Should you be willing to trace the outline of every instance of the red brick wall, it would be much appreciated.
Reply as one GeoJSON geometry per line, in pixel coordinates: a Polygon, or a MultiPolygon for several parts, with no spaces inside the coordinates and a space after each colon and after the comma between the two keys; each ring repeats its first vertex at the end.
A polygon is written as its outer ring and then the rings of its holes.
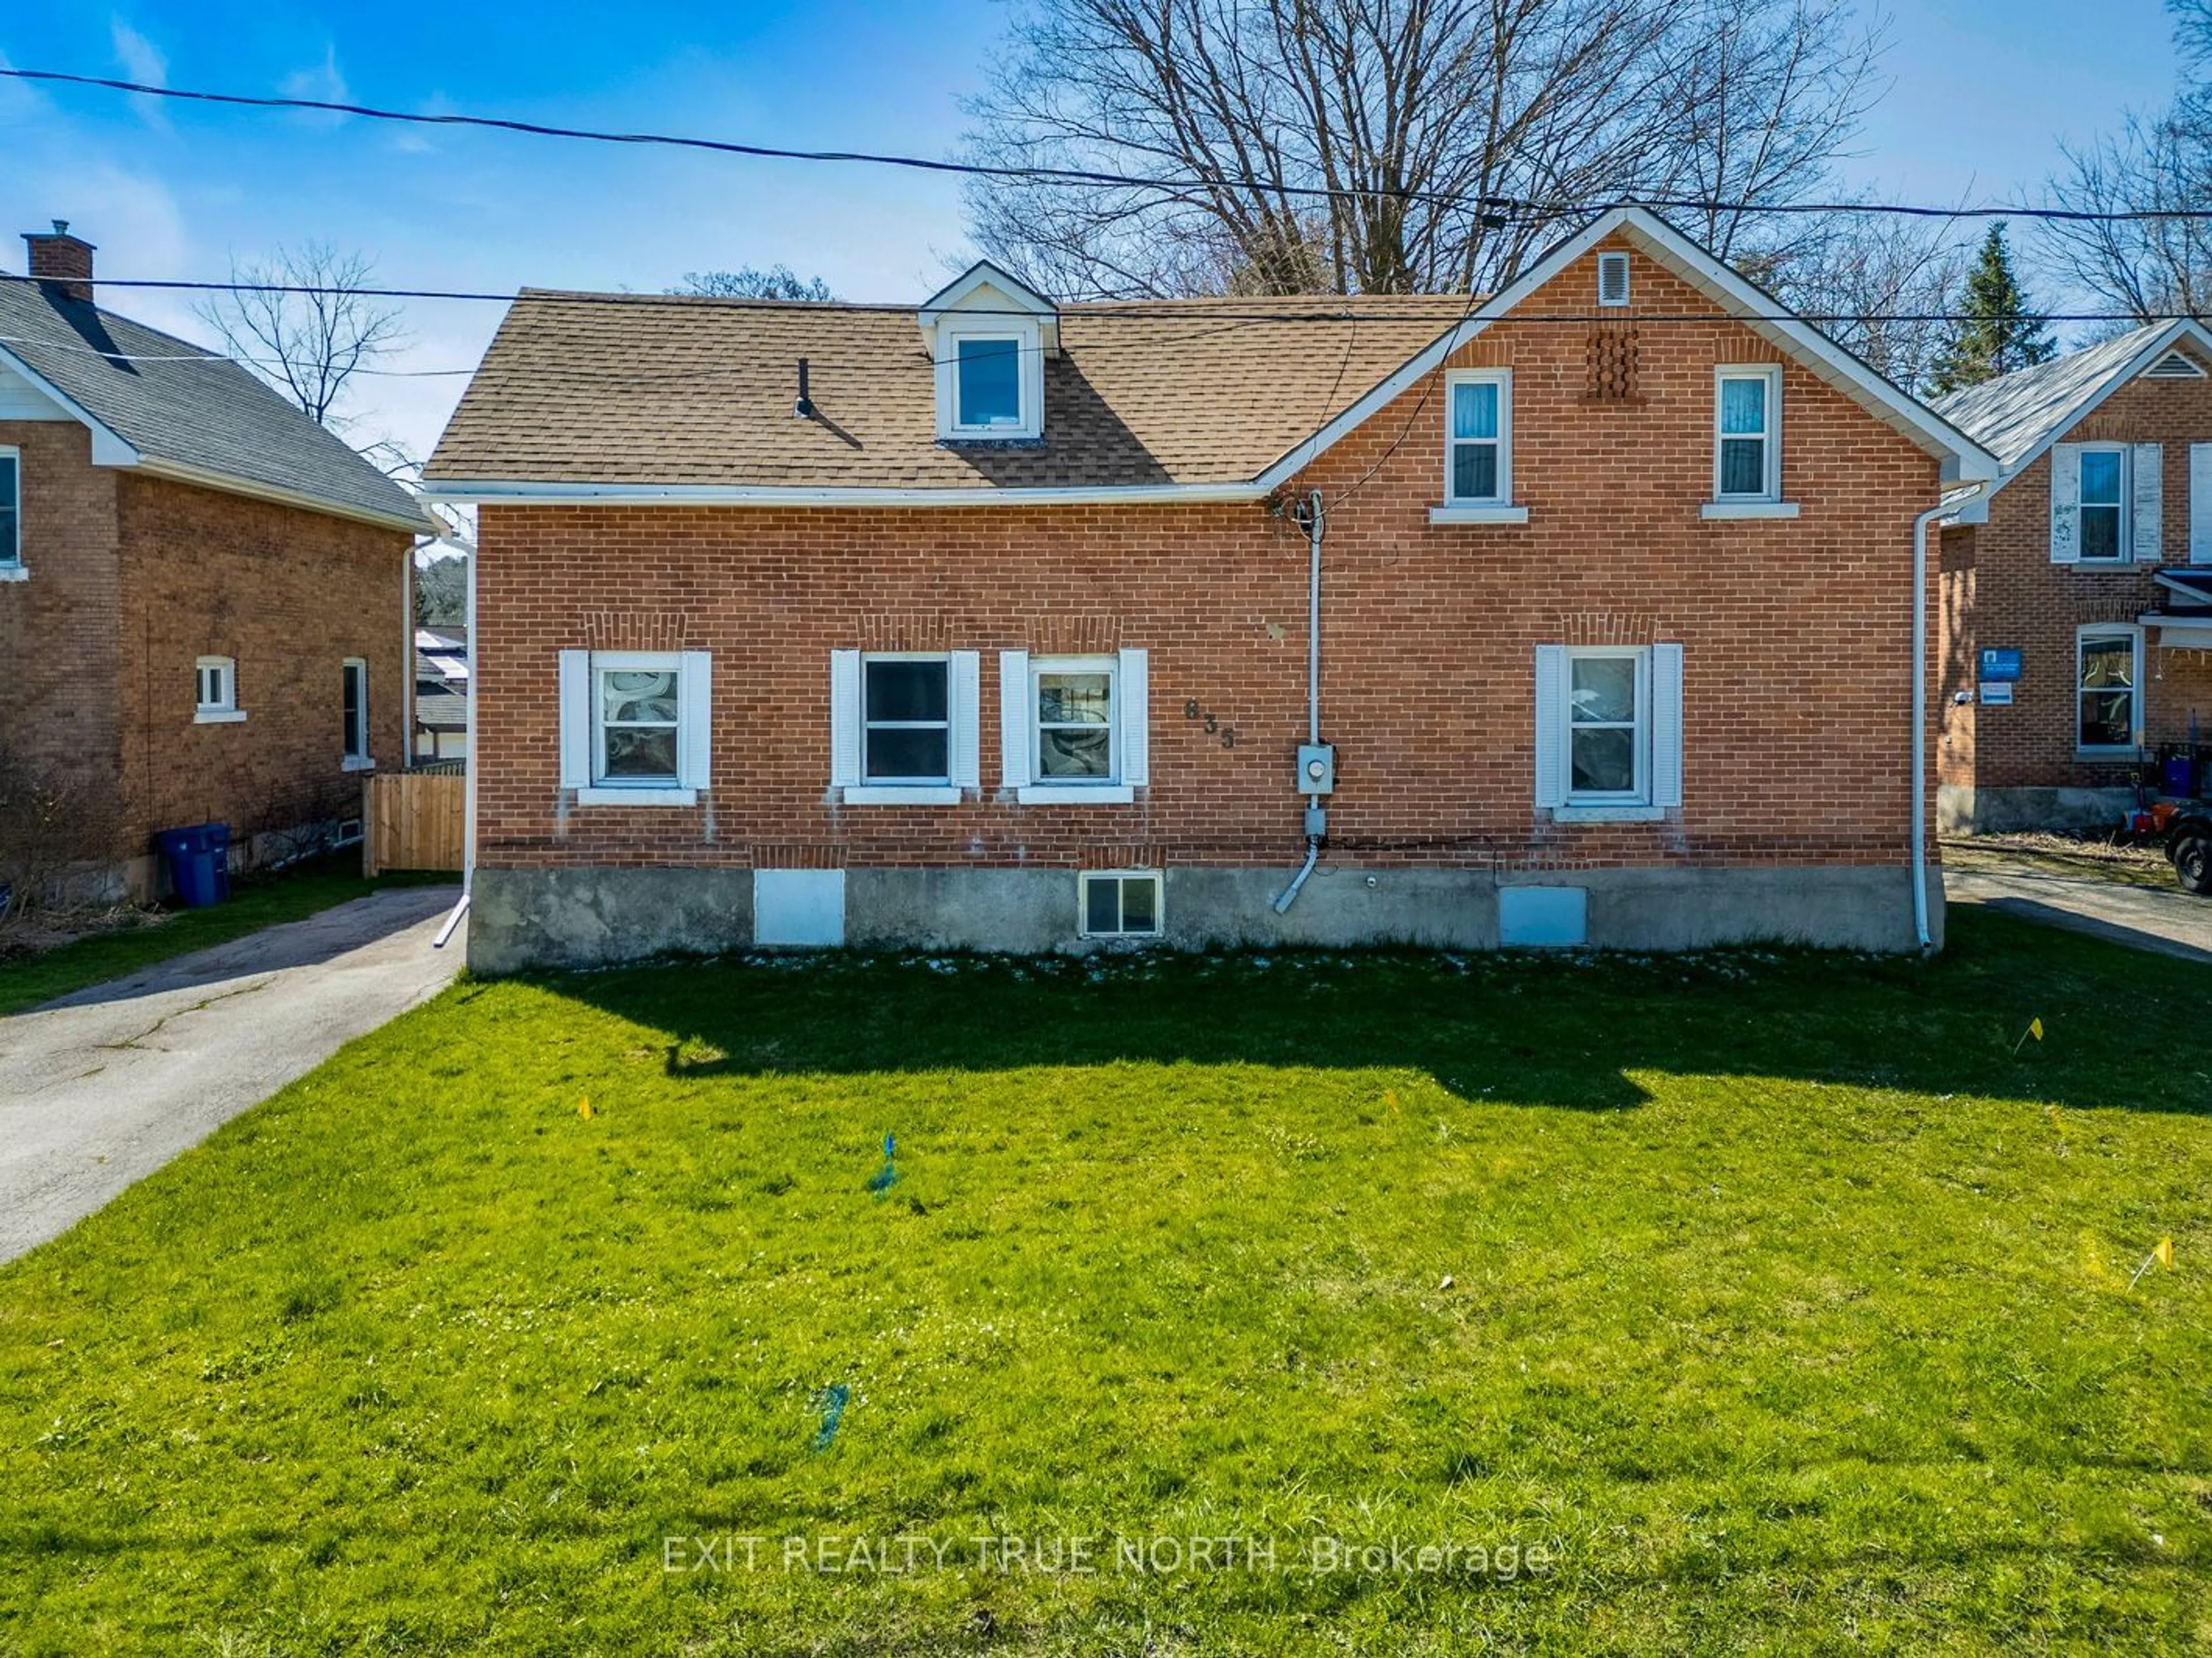
{"type": "MultiPolygon", "coordinates": [[[[2132,762],[2077,762],[2075,718],[2076,630],[2091,623],[2127,623],[2166,606],[2148,564],[2057,565],[2048,550],[2051,457],[2046,452],[1993,497],[1987,524],[1955,529],[1943,537],[1942,781],[1984,787],[2118,786],[2130,781],[2132,762]],[[1954,693],[1974,689],[1978,649],[1984,647],[2021,649],[2024,671],[2011,706],[1954,705],[1954,693]]],[[[2188,562],[2189,445],[2212,440],[2212,380],[2148,380],[2138,379],[2117,390],[2100,408],[2063,435],[2063,441],[2160,442],[2163,446],[2163,562],[2188,562]]],[[[2151,744],[2185,738],[2192,708],[2212,736],[2212,653],[2160,649],[2147,637],[2144,656],[2146,737],[2151,744]]]]}
{"type": "Polygon", "coordinates": [[[341,664],[349,656],[368,662],[372,757],[383,768],[404,763],[402,665],[409,665],[402,594],[411,538],[400,532],[149,477],[123,476],[118,485],[122,599],[118,668],[125,793],[136,850],[155,829],[211,820],[230,822],[235,837],[329,814],[359,811],[359,776],[343,771],[341,664]],[[234,657],[242,723],[196,725],[194,663],[203,654],[234,657]]]}
{"type": "MultiPolygon", "coordinates": [[[[489,507],[480,513],[479,856],[491,866],[682,864],[1066,865],[1144,856],[1183,864],[1281,862],[1302,835],[1291,756],[1304,730],[1306,543],[1297,527],[1256,506],[908,511],[489,507]],[[562,647],[673,647],[714,653],[714,789],[698,809],[567,807],[558,786],[556,654],[562,647]],[[949,809],[830,805],[829,653],[836,648],[968,648],[983,652],[982,799],[949,809]],[[999,804],[997,649],[1105,649],[1151,650],[1152,786],[1128,807],[999,804]],[[1184,714],[1189,704],[1237,733],[1233,749],[1184,714]]],[[[1802,368],[1785,370],[1784,492],[1802,512],[1796,521],[1709,523],[1715,365],[1778,360],[1778,351],[1638,255],[1635,312],[1712,319],[1642,322],[1638,401],[1615,406],[1585,403],[1589,325],[1534,321],[1492,329],[1454,363],[1513,368],[1515,497],[1530,508],[1526,527],[1431,526],[1442,489],[1443,399],[1439,375],[1376,416],[1300,480],[1331,500],[1323,612],[1322,731],[1340,750],[1331,848],[1374,862],[1591,867],[1671,862],[1902,864],[1907,840],[1911,523],[1938,495],[1936,462],[1802,368]],[[1539,827],[1533,805],[1533,648],[1541,642],[1683,641],[1686,647],[1686,782],[1680,823],[1539,827]]],[[[1594,309],[1594,262],[1587,258],[1527,304],[1530,314],[1594,309]]]]}
{"type": "MultiPolygon", "coordinates": [[[[119,762],[115,686],[118,605],[115,471],[90,465],[90,433],[76,422],[0,422],[0,445],[20,450],[21,487],[21,552],[28,579],[0,583],[0,668],[9,685],[8,712],[0,730],[0,745],[46,787],[65,787],[88,806],[85,829],[94,832],[115,810],[112,782],[119,762]]],[[[104,843],[87,847],[87,856],[105,857],[111,849],[104,843]]]]}

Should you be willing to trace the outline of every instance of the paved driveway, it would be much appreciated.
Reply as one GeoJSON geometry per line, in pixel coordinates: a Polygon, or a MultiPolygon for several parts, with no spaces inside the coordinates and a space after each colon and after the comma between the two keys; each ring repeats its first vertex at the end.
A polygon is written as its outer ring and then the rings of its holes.
{"type": "Polygon", "coordinates": [[[2185,894],[2178,887],[2148,888],[2072,875],[2026,872],[2003,874],[1946,871],[1945,891],[1948,902],[1984,905],[2003,913],[2160,953],[2212,963],[2212,899],[2185,894]]]}
{"type": "Polygon", "coordinates": [[[462,963],[464,934],[435,950],[430,942],[458,896],[458,887],[392,889],[73,994],[35,1011],[0,1019],[0,1260],[10,1259],[61,1232],[230,1119],[321,1062],[342,1046],[442,989],[462,963]]]}

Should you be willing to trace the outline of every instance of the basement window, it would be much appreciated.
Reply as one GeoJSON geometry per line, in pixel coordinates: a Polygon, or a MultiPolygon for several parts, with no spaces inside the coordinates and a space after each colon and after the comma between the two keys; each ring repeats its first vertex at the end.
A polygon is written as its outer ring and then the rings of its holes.
{"type": "Polygon", "coordinates": [[[1080,933],[1086,938],[1158,938],[1163,931],[1163,880],[1159,872],[1085,872],[1079,878],[1080,933]]]}
{"type": "Polygon", "coordinates": [[[196,695],[195,723],[232,723],[243,720],[246,715],[237,706],[236,665],[234,659],[225,656],[202,656],[195,661],[196,695]]]}

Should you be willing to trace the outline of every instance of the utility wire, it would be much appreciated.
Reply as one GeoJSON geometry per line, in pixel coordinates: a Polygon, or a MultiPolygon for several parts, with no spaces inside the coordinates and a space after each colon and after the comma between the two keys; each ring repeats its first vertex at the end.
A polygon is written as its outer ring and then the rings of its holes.
{"type": "MultiPolygon", "coordinates": [[[[465,113],[406,112],[337,100],[224,93],[45,70],[0,67],[0,77],[217,106],[335,113],[407,125],[487,130],[615,145],[670,147],[758,159],[884,167],[951,175],[1101,185],[1183,195],[1215,190],[1229,180],[1201,177],[1146,177],[1088,168],[957,161],[888,153],[803,149],[686,135],[613,131],[465,113]]],[[[1547,202],[1498,195],[1473,195],[1383,185],[1371,189],[1270,183],[1269,193],[1322,200],[1394,200],[1505,215],[1534,223],[1582,217],[1624,203],[1674,211],[1816,216],[1860,213],[1935,219],[2002,218],[2083,223],[2147,222],[2196,220],[2212,216],[2191,209],[2134,209],[2106,211],[2000,205],[1957,206],[1840,202],[1759,203],[1690,197],[1643,197],[1632,203],[1547,202]]]]}

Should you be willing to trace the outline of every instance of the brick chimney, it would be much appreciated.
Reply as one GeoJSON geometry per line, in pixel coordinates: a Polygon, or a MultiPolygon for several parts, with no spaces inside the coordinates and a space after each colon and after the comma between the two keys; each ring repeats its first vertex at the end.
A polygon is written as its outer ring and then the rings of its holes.
{"type": "Polygon", "coordinates": [[[54,220],[52,233],[25,233],[28,275],[48,284],[67,297],[88,305],[94,299],[93,287],[94,245],[69,233],[68,221],[54,220]]]}

